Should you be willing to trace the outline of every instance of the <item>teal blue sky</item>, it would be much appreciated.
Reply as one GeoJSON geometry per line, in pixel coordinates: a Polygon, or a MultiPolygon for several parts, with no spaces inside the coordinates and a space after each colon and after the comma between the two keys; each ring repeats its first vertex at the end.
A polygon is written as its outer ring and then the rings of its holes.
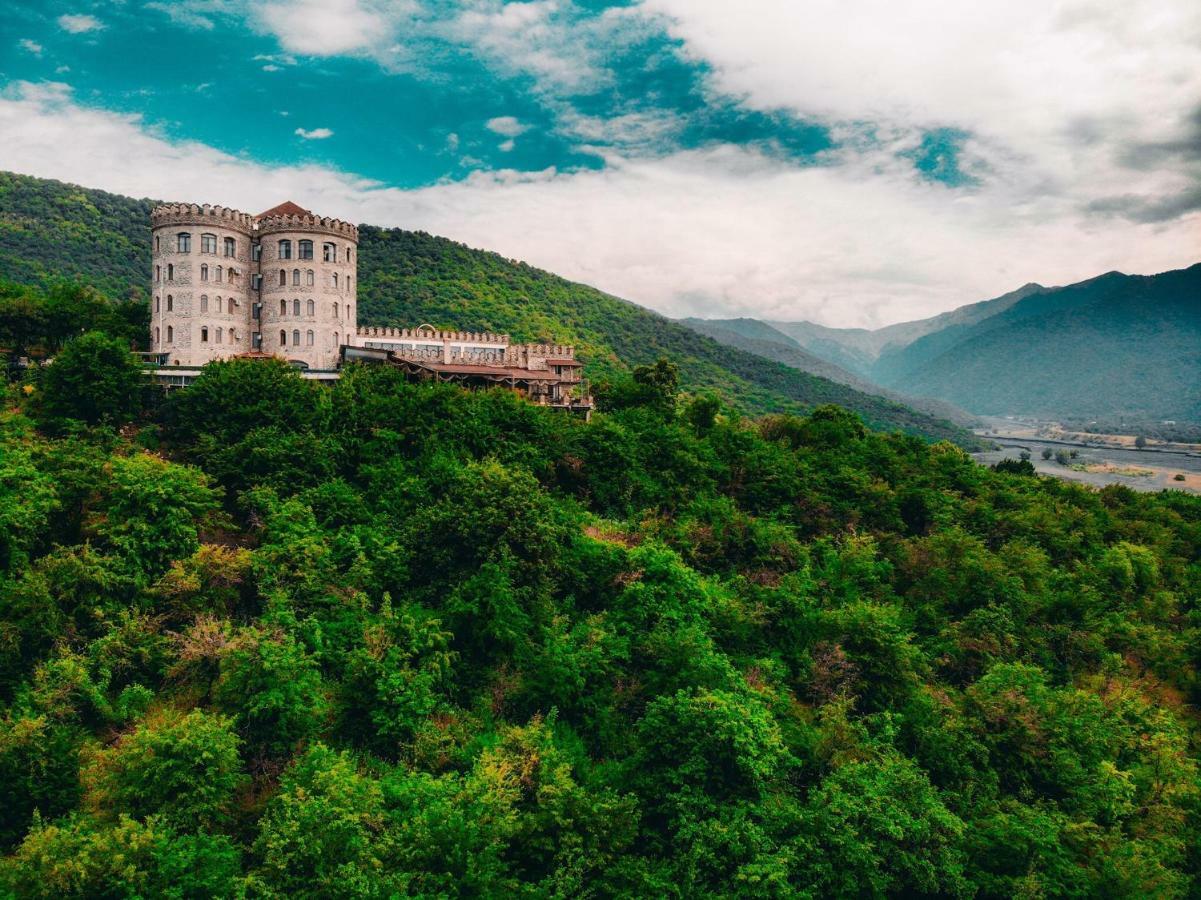
{"type": "Polygon", "coordinates": [[[672,314],[753,315],[866,326],[911,318],[1002,293],[1028,280],[1064,283],[1111,269],[1154,271],[1194,262],[1201,237],[1201,10],[1187,0],[1150,0],[1137,12],[1116,0],[1017,0],[961,8],[932,0],[741,0],[521,0],[46,0],[17,0],[0,18],[0,167],[143,196],[224,203],[253,211],[286,199],[353,220],[425,228],[559,271],[672,314]]]}

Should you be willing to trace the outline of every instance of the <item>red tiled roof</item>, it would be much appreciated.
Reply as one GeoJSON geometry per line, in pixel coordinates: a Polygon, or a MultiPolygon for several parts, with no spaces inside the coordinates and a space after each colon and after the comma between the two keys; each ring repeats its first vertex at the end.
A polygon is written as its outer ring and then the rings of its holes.
{"type": "Polygon", "coordinates": [[[292,215],[300,216],[307,215],[313,215],[310,211],[303,208],[291,201],[286,201],[260,214],[255,217],[260,219],[273,216],[292,215]]]}

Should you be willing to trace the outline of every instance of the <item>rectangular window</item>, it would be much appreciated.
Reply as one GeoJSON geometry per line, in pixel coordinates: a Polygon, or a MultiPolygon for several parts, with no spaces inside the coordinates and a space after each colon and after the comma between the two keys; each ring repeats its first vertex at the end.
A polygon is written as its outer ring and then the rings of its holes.
{"type": "Polygon", "coordinates": [[[190,247],[191,235],[187,233],[178,233],[177,249],[179,253],[190,253],[190,247]]]}
{"type": "Polygon", "coordinates": [[[313,259],[313,242],[310,240],[301,240],[299,243],[299,259],[305,260],[309,260],[313,259]]]}
{"type": "Polygon", "coordinates": [[[224,240],[224,255],[227,257],[236,257],[236,239],[227,236],[224,240]]]}
{"type": "Polygon", "coordinates": [[[332,243],[323,243],[323,262],[336,262],[337,253],[336,252],[336,245],[332,243]]]}
{"type": "Polygon", "coordinates": [[[260,332],[255,332],[252,336],[252,345],[255,350],[261,350],[262,346],[262,336],[260,332]]]}
{"type": "Polygon", "coordinates": [[[257,261],[261,260],[261,245],[258,243],[254,243],[252,246],[252,260],[257,261]]]}
{"type": "Polygon", "coordinates": [[[261,274],[256,274],[252,276],[252,289],[257,291],[261,289],[262,278],[261,274]]]}
{"type": "Polygon", "coordinates": [[[259,320],[261,317],[261,312],[262,304],[258,302],[252,303],[252,318],[255,320],[259,320]]]}
{"type": "Polygon", "coordinates": [[[213,234],[202,234],[201,239],[202,237],[201,253],[215,254],[217,251],[217,236],[213,234]]]}

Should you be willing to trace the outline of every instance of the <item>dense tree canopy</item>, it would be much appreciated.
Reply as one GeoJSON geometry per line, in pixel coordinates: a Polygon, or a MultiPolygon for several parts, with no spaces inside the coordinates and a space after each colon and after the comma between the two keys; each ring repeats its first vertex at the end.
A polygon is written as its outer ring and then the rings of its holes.
{"type": "Polygon", "coordinates": [[[41,411],[47,368],[30,394],[13,384],[0,430],[0,881],[15,896],[778,896],[1189,897],[1201,890],[1201,800],[1197,716],[1201,695],[1201,498],[1092,488],[1037,477],[1023,466],[982,468],[954,445],[871,431],[842,408],[748,420],[713,396],[682,394],[671,365],[649,365],[609,387],[607,408],[589,423],[528,404],[512,393],[407,383],[396,369],[350,367],[334,386],[313,386],[284,364],[241,360],[209,366],[198,382],[141,412],[113,408],[100,427],[61,429],[41,411]]]}

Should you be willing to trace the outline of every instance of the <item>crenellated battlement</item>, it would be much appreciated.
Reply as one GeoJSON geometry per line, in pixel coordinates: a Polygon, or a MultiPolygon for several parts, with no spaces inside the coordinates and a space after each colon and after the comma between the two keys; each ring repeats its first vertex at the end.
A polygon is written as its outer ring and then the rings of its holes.
{"type": "Polygon", "coordinates": [[[522,358],[559,359],[574,359],[575,349],[572,345],[533,343],[529,344],[517,344],[509,346],[508,351],[514,360],[522,358]]]}
{"type": "Polygon", "coordinates": [[[255,216],[234,209],[218,205],[201,204],[171,203],[158,206],[153,209],[151,215],[153,228],[176,225],[195,225],[202,226],[210,223],[241,231],[248,234],[255,229],[255,216]]]}
{"type": "Polygon", "coordinates": [[[510,336],[506,334],[479,332],[445,331],[426,326],[414,328],[381,327],[360,326],[357,330],[358,336],[365,339],[394,339],[436,341],[451,341],[467,343],[494,344],[510,345],[510,336]]]}
{"type": "Polygon", "coordinates": [[[261,235],[295,231],[339,234],[357,243],[358,231],[356,225],[337,219],[312,215],[270,215],[256,220],[257,229],[261,235]]]}

